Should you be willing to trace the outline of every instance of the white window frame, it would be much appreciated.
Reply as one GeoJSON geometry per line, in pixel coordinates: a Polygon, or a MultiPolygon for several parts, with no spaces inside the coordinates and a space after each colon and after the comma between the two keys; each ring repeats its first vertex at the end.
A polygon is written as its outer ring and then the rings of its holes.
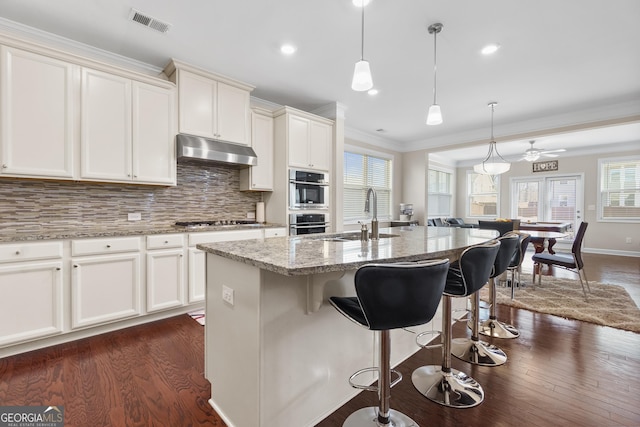
{"type": "MultiPolygon", "coordinates": [[[[390,201],[389,202],[389,212],[381,212],[378,208],[378,221],[388,221],[392,220],[393,211],[393,179],[394,155],[387,153],[368,149],[357,146],[349,145],[345,144],[343,151],[343,160],[344,158],[344,152],[359,154],[365,156],[369,156],[390,161],[389,194],[390,201]]],[[[343,206],[342,206],[344,218],[343,223],[345,225],[351,225],[356,224],[360,221],[365,221],[371,219],[371,212],[368,216],[364,211],[364,204],[362,205],[363,213],[361,217],[348,219],[344,212],[345,207],[343,201],[343,206]]],[[[347,185],[343,176],[343,185],[346,189],[347,185]]]]}
{"type": "Polygon", "coordinates": [[[606,158],[598,158],[597,203],[597,222],[622,223],[640,223],[640,217],[634,217],[626,218],[620,217],[610,218],[612,217],[604,218],[604,209],[602,197],[603,189],[603,178],[602,173],[604,165],[610,163],[636,161],[640,161],[640,156],[635,155],[633,156],[616,157],[606,158]]]}
{"type": "Polygon", "coordinates": [[[428,180],[430,170],[446,173],[450,175],[449,189],[449,193],[429,193],[429,182],[427,182],[427,217],[431,218],[440,217],[438,218],[446,217],[444,218],[454,217],[454,206],[455,194],[454,190],[455,186],[455,170],[448,168],[440,166],[433,165],[429,165],[427,169],[427,178],[428,180]],[[449,211],[447,214],[437,213],[433,213],[433,214],[429,212],[430,207],[429,198],[433,194],[440,196],[449,196],[449,211]]]}
{"type": "Polygon", "coordinates": [[[465,206],[467,218],[474,219],[500,218],[501,204],[501,196],[500,175],[494,176],[493,177],[496,189],[496,215],[471,215],[470,205],[470,201],[471,195],[469,183],[469,178],[471,174],[480,175],[471,170],[466,170],[465,183],[465,206]]]}

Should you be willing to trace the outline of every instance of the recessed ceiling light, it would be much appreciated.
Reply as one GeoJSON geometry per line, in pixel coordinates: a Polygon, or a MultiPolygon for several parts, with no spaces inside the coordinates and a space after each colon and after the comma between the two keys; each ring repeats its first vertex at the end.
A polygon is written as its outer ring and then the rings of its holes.
{"type": "Polygon", "coordinates": [[[372,89],[370,89],[367,93],[372,96],[376,95],[378,94],[378,90],[374,88],[372,89]]]}
{"type": "Polygon", "coordinates": [[[283,44],[280,49],[283,54],[287,55],[291,55],[296,52],[297,48],[294,46],[290,44],[283,44]]]}
{"type": "Polygon", "coordinates": [[[363,7],[369,4],[371,0],[352,0],[353,4],[357,7],[363,7]]]}
{"type": "Polygon", "coordinates": [[[485,55],[489,55],[495,53],[500,47],[500,45],[496,43],[494,43],[492,44],[486,45],[486,46],[482,48],[481,53],[485,55]]]}

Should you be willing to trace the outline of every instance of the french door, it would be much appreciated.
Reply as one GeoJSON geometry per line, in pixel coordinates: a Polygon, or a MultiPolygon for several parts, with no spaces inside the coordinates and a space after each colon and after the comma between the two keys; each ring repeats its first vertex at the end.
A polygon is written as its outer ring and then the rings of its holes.
{"type": "Polygon", "coordinates": [[[575,232],[583,218],[583,175],[562,175],[562,176],[530,177],[512,178],[511,183],[511,217],[519,219],[524,222],[550,221],[555,222],[570,222],[575,232]]]}

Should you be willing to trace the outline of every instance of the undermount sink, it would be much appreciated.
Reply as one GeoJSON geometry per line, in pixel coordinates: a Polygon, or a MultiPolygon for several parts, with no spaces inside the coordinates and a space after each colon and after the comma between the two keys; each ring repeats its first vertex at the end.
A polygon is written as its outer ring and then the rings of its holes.
{"type": "MultiPolygon", "coordinates": [[[[318,238],[325,241],[340,242],[355,241],[360,241],[360,232],[351,233],[345,233],[323,237],[318,238]]],[[[379,236],[380,239],[387,238],[399,237],[399,235],[395,234],[380,233],[379,236]]]]}

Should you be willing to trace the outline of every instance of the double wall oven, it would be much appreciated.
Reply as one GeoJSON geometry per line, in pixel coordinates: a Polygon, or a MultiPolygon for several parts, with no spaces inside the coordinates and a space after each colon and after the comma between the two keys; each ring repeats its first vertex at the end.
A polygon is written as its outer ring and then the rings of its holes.
{"type": "Polygon", "coordinates": [[[318,233],[322,233],[326,232],[329,225],[329,181],[328,174],[320,172],[291,169],[289,172],[289,208],[290,212],[289,217],[289,221],[290,235],[297,235],[318,233]]]}

